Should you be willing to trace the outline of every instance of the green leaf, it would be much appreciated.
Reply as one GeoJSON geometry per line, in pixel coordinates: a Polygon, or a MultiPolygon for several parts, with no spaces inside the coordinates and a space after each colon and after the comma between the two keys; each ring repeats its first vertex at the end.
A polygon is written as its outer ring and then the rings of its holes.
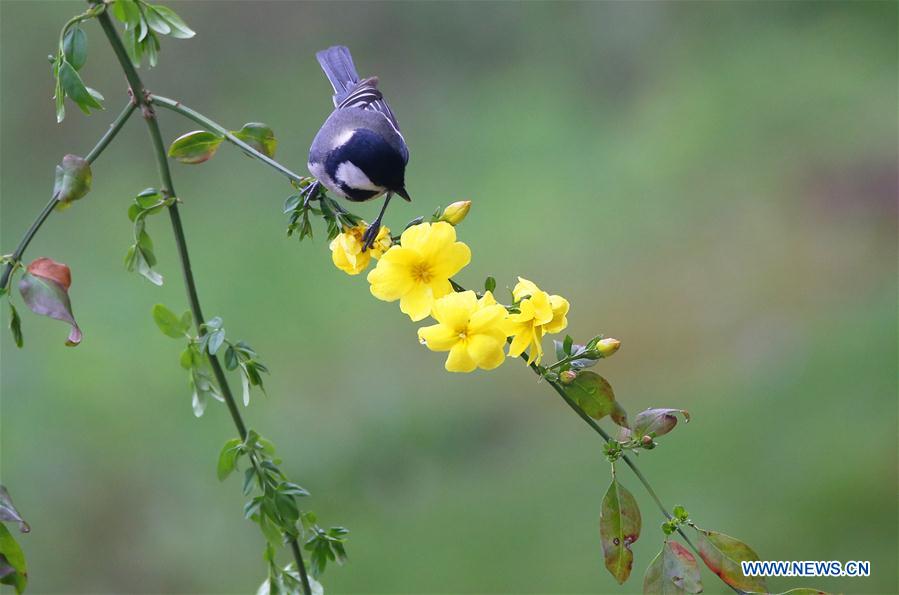
{"type": "Polygon", "coordinates": [[[138,194],[135,198],[136,205],[138,205],[141,209],[146,210],[150,209],[158,205],[163,200],[163,196],[161,192],[154,188],[147,188],[138,194]]]}
{"type": "Polygon", "coordinates": [[[14,522],[18,523],[20,532],[27,533],[31,530],[27,522],[23,519],[13,503],[11,498],[7,490],[4,486],[0,485],[0,522],[14,522]]]}
{"type": "Polygon", "coordinates": [[[150,67],[155,67],[158,62],[158,56],[160,49],[160,44],[159,39],[156,33],[151,31],[143,43],[143,50],[147,57],[150,67]]]}
{"type": "Polygon", "coordinates": [[[712,531],[707,531],[694,527],[698,534],[697,546],[700,556],[708,567],[725,582],[735,588],[745,591],[751,591],[768,592],[764,577],[747,577],[742,573],[741,561],[756,561],[760,558],[748,545],[728,535],[712,531]]]}
{"type": "Polygon", "coordinates": [[[207,345],[207,350],[210,355],[215,355],[224,342],[225,338],[225,334],[224,330],[219,329],[209,334],[209,337],[207,345]]]}
{"type": "Polygon", "coordinates": [[[273,158],[277,145],[277,141],[271,128],[264,124],[260,123],[247,123],[238,131],[232,131],[233,135],[250,146],[268,157],[273,158]]]}
{"type": "Polygon", "coordinates": [[[195,388],[192,395],[192,409],[195,417],[200,417],[204,414],[207,403],[206,393],[200,391],[195,388]]]}
{"type": "MultiPolygon", "coordinates": [[[[73,316],[67,287],[52,277],[44,276],[43,271],[39,274],[31,272],[33,266],[45,259],[38,259],[29,264],[29,271],[25,273],[19,282],[18,287],[24,301],[32,312],[58,320],[66,322],[72,327],[66,341],[66,346],[77,346],[82,341],[82,333],[73,316]]],[[[65,265],[59,265],[67,269],[65,265]]]]}
{"type": "Polygon", "coordinates": [[[145,230],[141,230],[138,236],[137,246],[145,260],[150,267],[155,266],[157,262],[152,241],[150,237],[145,230]]]}
{"type": "Polygon", "coordinates": [[[283,482],[278,487],[278,491],[282,493],[298,497],[306,497],[310,495],[308,491],[304,488],[294,483],[290,482],[283,482]]]}
{"type": "Polygon", "coordinates": [[[169,35],[175,38],[186,39],[193,37],[195,33],[173,10],[167,7],[159,5],[153,5],[150,9],[167,22],[170,28],[169,35]]]}
{"type": "Polygon", "coordinates": [[[58,63],[54,66],[55,90],[54,98],[55,102],[55,110],[57,123],[61,123],[65,117],[65,95],[59,76],[58,67],[58,63]]]}
{"type": "Polygon", "coordinates": [[[13,337],[14,343],[18,348],[22,348],[24,344],[23,334],[21,328],[21,320],[17,310],[11,302],[8,302],[10,310],[9,328],[13,337]]]}
{"type": "Polygon", "coordinates": [[[149,264],[145,258],[145,256],[141,250],[136,250],[136,254],[134,259],[137,267],[138,273],[140,274],[153,284],[159,286],[163,285],[163,277],[159,273],[152,269],[152,265],[149,264]]]}
{"type": "Polygon", "coordinates": [[[190,344],[188,347],[184,349],[179,357],[179,364],[183,369],[188,370],[192,368],[194,364],[193,349],[190,344]]]}
{"type": "Polygon", "coordinates": [[[242,366],[241,369],[242,396],[245,407],[249,406],[250,400],[250,380],[249,375],[246,368],[242,366]]]}
{"type": "Polygon", "coordinates": [[[283,213],[287,214],[290,213],[299,207],[301,203],[301,198],[299,194],[292,194],[286,198],[283,208],[283,213]]]}
{"type": "Polygon", "coordinates": [[[143,13],[145,19],[149,27],[154,31],[163,35],[168,35],[171,31],[171,27],[167,21],[157,12],[153,6],[146,4],[143,13]]]}
{"type": "Polygon", "coordinates": [[[87,56],[87,37],[83,30],[78,26],[74,26],[67,31],[63,43],[65,59],[70,63],[75,70],[80,70],[86,62],[87,56]]]}
{"type": "Polygon", "coordinates": [[[632,494],[613,477],[612,481],[603,499],[600,518],[600,534],[606,567],[619,584],[623,584],[630,576],[633,564],[633,553],[630,546],[639,538],[641,529],[641,516],[637,503],[632,494]]]}
{"type": "Polygon", "coordinates": [[[89,114],[91,109],[103,109],[102,105],[95,98],[88,90],[77,71],[73,66],[63,59],[59,69],[59,80],[62,88],[66,95],[75,102],[84,113],[89,114]]]}
{"type": "Polygon", "coordinates": [[[238,365],[238,358],[235,350],[233,346],[229,345],[226,350],[224,356],[224,360],[225,366],[227,370],[232,371],[236,369],[238,365]]]}
{"type": "Polygon", "coordinates": [[[701,577],[698,565],[693,555],[678,542],[671,540],[666,540],[661,551],[650,564],[644,576],[643,593],[647,595],[678,595],[686,593],[702,593],[701,577]]]}
{"type": "Polygon", "coordinates": [[[599,375],[589,371],[581,371],[571,383],[563,386],[565,393],[586,413],[595,419],[601,419],[615,410],[615,403],[614,394],[611,386],[606,379],[599,375]]]}
{"type": "Polygon", "coordinates": [[[92,182],[92,172],[89,162],[82,157],[72,154],[66,154],[60,164],[56,166],[53,192],[53,196],[57,201],[57,208],[66,208],[73,202],[83,197],[90,191],[92,182]]]}
{"type": "Polygon", "coordinates": [[[162,304],[155,304],[152,309],[152,313],[154,321],[161,331],[167,336],[178,339],[185,338],[190,326],[189,320],[186,324],[184,317],[179,318],[175,313],[162,304]]]}
{"type": "Polygon", "coordinates": [[[484,288],[485,286],[485,291],[495,292],[496,286],[496,281],[494,277],[488,276],[485,281],[484,288]]]}
{"type": "Polygon", "coordinates": [[[112,13],[116,18],[133,29],[137,27],[141,19],[140,11],[134,0],[115,0],[111,7],[112,13]]]}
{"type": "Polygon", "coordinates": [[[240,448],[242,444],[241,439],[235,438],[226,442],[221,451],[218,459],[217,470],[217,476],[220,481],[224,481],[236,468],[237,460],[241,453],[240,448]]]}
{"type": "Polygon", "coordinates": [[[213,157],[224,138],[211,132],[205,131],[194,131],[185,134],[177,138],[171,145],[168,151],[168,155],[182,163],[191,164],[196,164],[204,162],[213,157]]]}
{"type": "Polygon", "coordinates": [[[27,585],[28,578],[25,557],[19,545],[6,527],[0,522],[0,568],[4,568],[4,572],[0,577],[0,584],[13,586],[17,594],[23,593],[27,585]]]}

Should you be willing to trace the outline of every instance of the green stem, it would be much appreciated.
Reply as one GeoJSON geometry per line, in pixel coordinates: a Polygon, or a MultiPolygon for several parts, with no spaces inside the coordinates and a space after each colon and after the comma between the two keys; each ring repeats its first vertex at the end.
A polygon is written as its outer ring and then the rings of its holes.
{"type": "Polygon", "coordinates": [[[295,173],[278,162],[255,149],[235,136],[227,129],[213,120],[175,100],[157,95],[149,95],[150,102],[175,112],[197,123],[210,131],[220,135],[250,156],[255,158],[270,166],[294,182],[303,182],[308,178],[295,173]]]}
{"type": "MultiPolygon", "coordinates": [[[[140,107],[148,128],[159,172],[163,193],[171,197],[176,196],[168,163],[165,146],[149,96],[108,14],[104,12],[98,16],[98,20],[120,64],[131,89],[132,97],[140,107]]],[[[203,316],[189,257],[185,235],[178,207],[178,202],[174,201],[168,208],[172,227],[175,238],[190,306],[198,332],[202,336],[205,332],[202,323],[206,320],[203,316]]],[[[246,439],[247,429],[220,362],[215,355],[209,354],[208,359],[214,375],[233,421],[242,440],[246,439]]],[[[311,590],[302,557],[296,537],[288,536],[288,540],[303,582],[305,595],[311,595],[311,590]]]]}
{"type": "MultiPolygon", "coordinates": [[[[15,265],[20,262],[24,252],[38,231],[52,212],[58,202],[55,193],[47,203],[28,229],[7,263],[0,279],[0,288],[6,288],[15,265]]],[[[112,123],[107,131],[85,158],[88,163],[93,163],[115,137],[132,114],[136,107],[134,103],[129,103],[112,123]]]]}

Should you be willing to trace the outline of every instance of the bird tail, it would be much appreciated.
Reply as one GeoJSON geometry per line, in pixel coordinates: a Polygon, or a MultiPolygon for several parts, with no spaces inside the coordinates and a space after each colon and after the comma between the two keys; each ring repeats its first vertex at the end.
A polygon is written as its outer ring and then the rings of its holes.
{"type": "Polygon", "coordinates": [[[316,58],[327,76],[334,90],[334,102],[336,108],[356,86],[359,82],[359,77],[353,62],[351,54],[348,48],[344,46],[334,46],[316,53],[316,58]]]}

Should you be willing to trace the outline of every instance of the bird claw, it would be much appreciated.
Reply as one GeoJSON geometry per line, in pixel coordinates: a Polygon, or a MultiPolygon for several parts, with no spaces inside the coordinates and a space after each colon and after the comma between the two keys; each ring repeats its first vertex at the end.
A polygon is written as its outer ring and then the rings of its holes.
{"type": "Polygon", "coordinates": [[[300,192],[300,196],[305,196],[303,203],[303,209],[308,208],[310,202],[316,199],[320,185],[320,182],[316,181],[310,184],[300,192]]]}
{"type": "Polygon", "coordinates": [[[363,243],[362,250],[367,251],[372,247],[376,240],[380,230],[380,223],[376,222],[367,227],[363,235],[363,243]]]}

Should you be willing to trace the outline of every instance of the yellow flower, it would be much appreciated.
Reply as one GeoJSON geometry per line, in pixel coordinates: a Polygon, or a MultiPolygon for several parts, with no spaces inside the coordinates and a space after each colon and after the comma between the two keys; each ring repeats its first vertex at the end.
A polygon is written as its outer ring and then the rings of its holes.
{"type": "Polygon", "coordinates": [[[372,258],[378,259],[391,245],[389,230],[386,226],[382,226],[374,243],[368,251],[362,251],[364,233],[368,225],[363,223],[352,228],[347,229],[332,240],[329,246],[332,253],[332,260],[337,268],[351,275],[356,275],[366,269],[372,258]]]}
{"type": "Polygon", "coordinates": [[[399,246],[394,246],[387,251],[368,275],[371,293],[376,297],[385,301],[400,300],[400,309],[414,321],[422,320],[430,314],[435,300],[452,292],[452,286],[448,280],[470,262],[471,254],[467,245],[456,241],[455,227],[443,221],[432,224],[422,223],[411,227],[403,232],[399,246]]]}
{"type": "Polygon", "coordinates": [[[567,325],[568,301],[557,295],[551,295],[539,289],[533,282],[519,277],[519,281],[513,289],[513,295],[516,301],[520,301],[518,314],[510,314],[505,326],[507,334],[514,337],[509,349],[509,356],[517,357],[529,348],[528,363],[540,363],[543,353],[541,341],[544,334],[561,332],[567,325]]]}
{"type": "Polygon", "coordinates": [[[459,293],[452,293],[437,300],[434,305],[432,314],[439,324],[421,328],[418,332],[419,340],[433,351],[450,351],[444,367],[452,372],[470,372],[478,368],[490,370],[498,367],[505,359],[503,351],[506,341],[506,335],[503,324],[507,314],[506,307],[497,304],[489,290],[479,301],[472,290],[459,293]]]}

